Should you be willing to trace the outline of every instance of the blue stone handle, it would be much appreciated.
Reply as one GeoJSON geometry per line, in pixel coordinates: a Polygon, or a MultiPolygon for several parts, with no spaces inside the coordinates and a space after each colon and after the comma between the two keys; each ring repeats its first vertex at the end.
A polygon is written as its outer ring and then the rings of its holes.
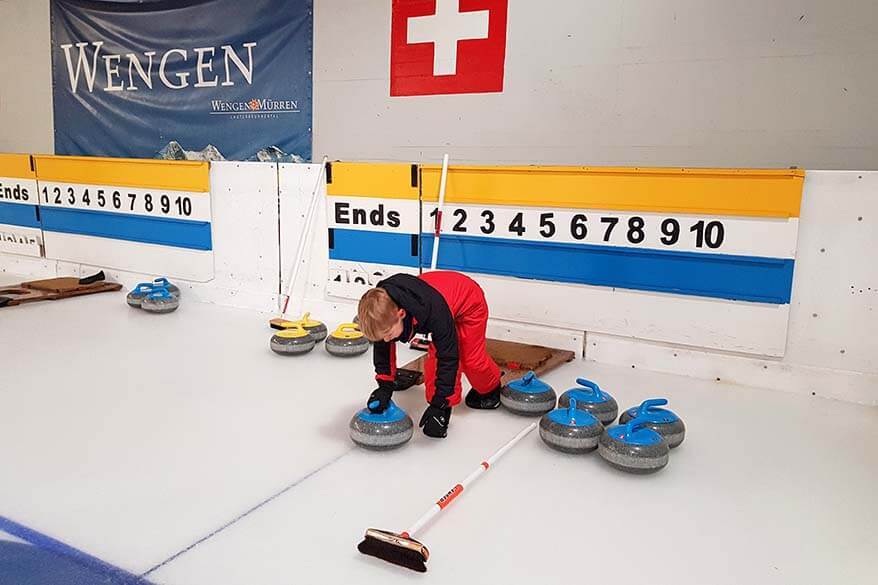
{"type": "Polygon", "coordinates": [[[649,421],[638,417],[630,420],[629,422],[625,424],[625,431],[624,435],[629,436],[637,430],[641,428],[645,428],[649,421]]]}
{"type": "Polygon", "coordinates": [[[577,378],[576,380],[577,384],[586,388],[592,391],[595,395],[600,396],[601,394],[601,390],[597,384],[587,379],[583,378],[577,378]]]}
{"type": "Polygon", "coordinates": [[[525,374],[523,378],[522,377],[523,384],[527,385],[531,384],[536,377],[536,374],[532,371],[530,371],[525,374]]]}
{"type": "Polygon", "coordinates": [[[655,407],[667,405],[668,404],[668,400],[664,398],[657,398],[653,399],[648,399],[643,402],[640,406],[638,410],[637,416],[643,415],[655,407]]]}
{"type": "Polygon", "coordinates": [[[576,402],[575,398],[571,397],[569,398],[568,415],[569,421],[575,425],[576,402]]]}
{"type": "Polygon", "coordinates": [[[167,288],[163,286],[157,286],[152,288],[151,292],[148,293],[148,298],[153,299],[165,299],[165,300],[173,298],[170,294],[167,288]]]}

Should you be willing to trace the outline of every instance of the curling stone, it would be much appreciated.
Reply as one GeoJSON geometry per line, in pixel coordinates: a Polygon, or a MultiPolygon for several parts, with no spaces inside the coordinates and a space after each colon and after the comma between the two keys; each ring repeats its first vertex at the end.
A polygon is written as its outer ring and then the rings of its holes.
{"type": "Polygon", "coordinates": [[[155,285],[151,283],[138,283],[127,295],[126,300],[128,305],[135,308],[141,308],[142,302],[147,295],[154,290],[155,285]]]}
{"type": "Polygon", "coordinates": [[[306,353],[312,350],[316,343],[310,333],[300,326],[295,326],[278,332],[272,336],[270,343],[271,350],[281,355],[298,355],[306,353]]]}
{"type": "Polygon", "coordinates": [[[300,326],[310,333],[315,340],[315,342],[319,342],[326,338],[328,330],[324,323],[310,318],[310,313],[305,313],[300,320],[290,322],[300,326]]]}
{"type": "Polygon", "coordinates": [[[179,298],[172,296],[166,288],[154,286],[152,291],[144,297],[141,303],[141,308],[146,312],[161,314],[173,312],[178,308],[180,303],[179,298]]]}
{"type": "Polygon", "coordinates": [[[357,412],[350,421],[350,437],[355,444],[371,450],[386,450],[398,447],[412,439],[414,426],[411,417],[391,400],[388,407],[383,413],[375,414],[365,408],[357,412]]]}
{"type": "Polygon", "coordinates": [[[570,398],[575,398],[577,406],[580,410],[588,411],[601,421],[605,426],[614,422],[618,413],[618,405],[614,398],[606,392],[601,390],[597,384],[583,378],[577,378],[576,382],[581,387],[570,389],[563,393],[559,400],[559,406],[564,407],[568,406],[570,398]]]}
{"type": "Polygon", "coordinates": [[[539,430],[542,440],[550,447],[563,452],[577,454],[589,452],[597,448],[599,440],[604,430],[602,423],[590,413],[576,408],[576,399],[571,397],[568,408],[558,408],[544,415],[540,421],[539,430]]]}
{"type": "Polygon", "coordinates": [[[326,338],[325,345],[326,349],[331,355],[343,357],[360,355],[368,350],[370,345],[368,340],[360,330],[357,324],[351,323],[343,323],[326,338]]]}
{"type": "Polygon", "coordinates": [[[636,418],[624,424],[609,427],[600,438],[598,450],[601,457],[612,466],[623,471],[639,474],[646,474],[656,472],[667,465],[669,457],[669,446],[667,440],[659,433],[647,427],[648,421],[636,418]]]}
{"type": "Polygon", "coordinates": [[[177,297],[175,298],[180,298],[181,292],[178,286],[173,284],[169,282],[167,278],[163,277],[159,277],[153,280],[153,285],[158,287],[159,286],[166,288],[171,295],[177,297]]]}
{"type": "Polygon", "coordinates": [[[534,372],[530,371],[519,380],[515,380],[502,387],[500,398],[501,404],[513,413],[525,416],[540,416],[552,410],[556,404],[556,395],[552,387],[538,379],[534,372]]]}
{"type": "Polygon", "coordinates": [[[683,442],[685,435],[685,426],[682,420],[672,411],[658,407],[668,404],[667,399],[660,398],[645,400],[640,406],[631,408],[623,412],[619,420],[620,424],[624,424],[635,418],[647,421],[646,427],[658,432],[667,440],[671,449],[675,448],[683,442]]]}
{"type": "Polygon", "coordinates": [[[327,328],[324,323],[319,321],[310,319],[310,313],[305,313],[301,319],[295,321],[280,318],[270,320],[270,326],[275,329],[282,330],[291,328],[302,327],[312,335],[316,342],[322,341],[327,335],[327,328]]]}

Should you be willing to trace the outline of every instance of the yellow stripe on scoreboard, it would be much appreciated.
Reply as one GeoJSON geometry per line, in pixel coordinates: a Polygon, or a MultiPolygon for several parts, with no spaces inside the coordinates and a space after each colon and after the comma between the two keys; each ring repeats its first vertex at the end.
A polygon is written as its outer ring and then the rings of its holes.
{"type": "Polygon", "coordinates": [[[35,179],[35,172],[31,169],[30,155],[22,154],[4,154],[0,153],[0,177],[30,179],[35,179]]]}
{"type": "Polygon", "coordinates": [[[410,164],[386,163],[334,162],[331,165],[331,179],[327,185],[327,194],[331,196],[361,197],[399,199],[419,199],[419,189],[417,185],[417,167],[410,164]]]}
{"type": "MultiPolygon", "coordinates": [[[[545,166],[454,166],[449,168],[445,200],[449,203],[617,210],[712,215],[788,218],[799,216],[805,171],[796,169],[727,169],[579,167],[545,166]]],[[[423,201],[437,201],[442,165],[422,165],[423,201]]]]}
{"type": "Polygon", "coordinates": [[[194,193],[206,193],[210,191],[209,170],[209,163],[204,161],[170,161],[150,159],[137,159],[61,156],[41,156],[34,156],[37,176],[40,181],[83,184],[164,189],[194,193]]]}

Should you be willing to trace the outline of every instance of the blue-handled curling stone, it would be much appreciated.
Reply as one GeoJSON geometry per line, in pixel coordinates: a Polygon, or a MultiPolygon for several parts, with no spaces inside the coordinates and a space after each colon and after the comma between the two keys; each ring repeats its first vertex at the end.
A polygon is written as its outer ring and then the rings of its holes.
{"type": "Polygon", "coordinates": [[[142,302],[145,297],[154,290],[155,285],[151,283],[139,283],[127,294],[126,301],[129,306],[136,308],[141,308],[142,302]]]}
{"type": "Polygon", "coordinates": [[[520,379],[511,382],[501,388],[500,401],[502,405],[513,413],[525,416],[541,416],[549,412],[555,407],[557,397],[552,387],[546,383],[538,379],[534,372],[530,371],[520,379]]]}
{"type": "Polygon", "coordinates": [[[372,413],[366,408],[359,411],[351,419],[349,427],[351,440],[358,445],[371,450],[386,450],[398,447],[412,439],[414,426],[411,417],[391,400],[388,408],[380,414],[372,413]]]}
{"type": "Polygon", "coordinates": [[[577,406],[580,410],[588,411],[601,421],[605,426],[614,422],[618,413],[618,406],[616,400],[608,393],[602,390],[595,382],[582,378],[577,378],[576,382],[580,387],[570,389],[563,393],[559,400],[559,406],[568,407],[570,398],[575,398],[577,406]]]}
{"type": "Polygon", "coordinates": [[[598,449],[600,456],[612,466],[625,472],[640,474],[654,473],[667,465],[669,457],[669,446],[667,440],[657,432],[647,427],[648,421],[639,419],[633,419],[625,424],[609,427],[600,439],[598,449]]]}
{"type": "Polygon", "coordinates": [[[576,409],[576,400],[572,397],[567,408],[558,408],[546,414],[541,418],[539,428],[540,436],[547,445],[562,452],[577,454],[589,452],[597,448],[600,437],[604,430],[602,423],[589,412],[576,409]]]}
{"type": "Polygon", "coordinates": [[[672,449],[681,444],[685,437],[685,426],[682,420],[673,411],[658,407],[668,404],[667,398],[647,399],[640,406],[631,408],[623,412],[619,420],[620,424],[624,424],[635,418],[647,421],[646,427],[651,429],[664,436],[672,449]]]}
{"type": "Polygon", "coordinates": [[[152,290],[141,300],[141,308],[145,311],[152,313],[161,314],[169,313],[175,311],[179,306],[180,302],[178,297],[172,296],[165,287],[159,286],[154,286],[152,290]]]}
{"type": "Polygon", "coordinates": [[[153,280],[153,286],[161,286],[167,289],[169,293],[179,299],[181,295],[180,288],[172,283],[165,277],[159,277],[153,280]]]}

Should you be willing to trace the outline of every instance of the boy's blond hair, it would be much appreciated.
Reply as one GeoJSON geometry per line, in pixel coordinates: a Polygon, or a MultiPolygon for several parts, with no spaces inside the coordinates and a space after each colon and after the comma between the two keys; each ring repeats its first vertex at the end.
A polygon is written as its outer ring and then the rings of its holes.
{"type": "Polygon", "coordinates": [[[384,334],[395,324],[398,318],[398,306],[383,288],[374,288],[367,291],[359,301],[358,310],[358,319],[360,328],[366,337],[373,341],[382,339],[384,334]]]}

